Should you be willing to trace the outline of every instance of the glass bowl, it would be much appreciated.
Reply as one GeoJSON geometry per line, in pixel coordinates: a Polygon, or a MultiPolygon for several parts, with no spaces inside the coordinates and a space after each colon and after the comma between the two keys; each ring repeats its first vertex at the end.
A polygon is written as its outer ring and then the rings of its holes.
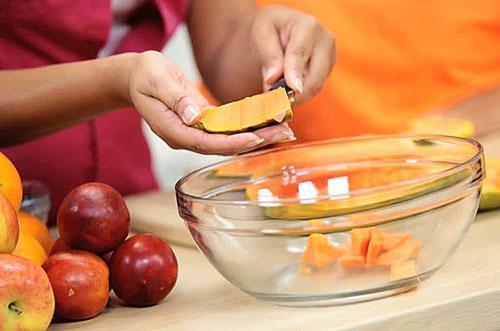
{"type": "Polygon", "coordinates": [[[483,154],[481,145],[473,140],[433,135],[382,136],[339,139],[272,149],[241,156],[203,168],[179,180],[176,186],[177,201],[180,215],[185,221],[197,245],[219,272],[231,283],[252,296],[281,305],[312,306],[351,303],[383,297],[412,289],[441,267],[456,249],[477,211],[483,175],[483,154]]]}
{"type": "Polygon", "coordinates": [[[23,180],[22,184],[23,188],[23,196],[21,206],[21,210],[26,212],[36,217],[45,222],[47,222],[49,213],[51,207],[50,196],[48,188],[41,182],[36,180],[23,180]]]}

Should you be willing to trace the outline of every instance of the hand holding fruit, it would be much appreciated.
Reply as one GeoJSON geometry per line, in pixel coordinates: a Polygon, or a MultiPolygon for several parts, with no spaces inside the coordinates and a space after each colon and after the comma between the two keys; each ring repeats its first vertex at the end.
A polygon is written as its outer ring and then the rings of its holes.
{"type": "Polygon", "coordinates": [[[171,147],[175,149],[185,149],[204,154],[212,154],[229,155],[234,154],[281,141],[294,136],[287,125],[278,125],[264,128],[251,132],[230,135],[220,134],[211,134],[189,127],[198,121],[204,108],[209,106],[208,102],[195,87],[182,73],[178,67],[158,52],[149,51],[137,55],[130,74],[126,76],[128,80],[127,91],[130,91],[130,98],[137,110],[148,123],[154,132],[160,137],[171,147]]]}

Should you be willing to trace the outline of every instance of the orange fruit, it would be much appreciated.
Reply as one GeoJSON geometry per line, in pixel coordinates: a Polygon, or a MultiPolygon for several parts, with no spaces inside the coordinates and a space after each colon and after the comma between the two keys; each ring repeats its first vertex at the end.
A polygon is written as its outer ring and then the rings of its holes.
{"type": "Polygon", "coordinates": [[[43,221],[32,215],[28,213],[21,211],[18,216],[20,229],[21,232],[28,234],[34,237],[43,247],[46,253],[49,254],[54,244],[54,241],[47,227],[43,221]]]}
{"type": "Polygon", "coordinates": [[[19,235],[19,239],[16,247],[12,254],[18,256],[26,258],[30,260],[34,263],[40,266],[44,263],[47,258],[47,254],[44,249],[42,245],[32,236],[26,233],[20,232],[19,235]]]}
{"type": "Polygon", "coordinates": [[[14,165],[5,155],[0,152],[0,191],[9,199],[16,211],[19,211],[21,205],[22,197],[22,184],[21,179],[17,170],[14,165]]]}

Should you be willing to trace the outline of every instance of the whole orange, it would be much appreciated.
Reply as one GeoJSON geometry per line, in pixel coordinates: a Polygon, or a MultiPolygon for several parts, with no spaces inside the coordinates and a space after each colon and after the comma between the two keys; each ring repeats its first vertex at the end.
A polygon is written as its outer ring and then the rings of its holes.
{"type": "Polygon", "coordinates": [[[9,199],[16,211],[19,211],[21,205],[22,197],[22,184],[21,179],[17,170],[14,165],[5,155],[0,152],[0,191],[9,199]]]}
{"type": "Polygon", "coordinates": [[[23,257],[30,260],[34,263],[40,266],[44,263],[47,258],[47,254],[45,250],[41,244],[32,236],[26,233],[20,232],[19,235],[19,239],[16,247],[12,254],[18,256],[23,257]]]}
{"type": "Polygon", "coordinates": [[[28,234],[34,237],[43,247],[46,253],[49,254],[54,244],[54,241],[47,227],[43,221],[32,215],[28,213],[21,211],[18,216],[20,229],[21,232],[28,234]]]}

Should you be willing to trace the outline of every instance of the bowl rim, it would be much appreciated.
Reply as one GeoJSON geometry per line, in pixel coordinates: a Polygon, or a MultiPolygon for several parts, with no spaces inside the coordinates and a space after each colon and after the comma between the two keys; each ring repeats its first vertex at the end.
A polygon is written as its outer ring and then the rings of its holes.
{"type": "MultiPolygon", "coordinates": [[[[285,145],[238,155],[231,158],[207,165],[188,174],[179,179],[175,186],[175,191],[177,196],[195,202],[205,202],[213,204],[248,206],[261,206],[264,204],[271,204],[275,206],[297,203],[306,203],[310,200],[316,203],[332,199],[336,195],[322,194],[310,199],[291,198],[274,200],[265,202],[256,200],[230,200],[204,197],[184,192],[181,186],[186,182],[207,170],[213,168],[240,160],[250,159],[257,156],[287,150],[293,148],[307,148],[324,145],[339,143],[363,141],[383,140],[392,138],[399,139],[449,141],[457,143],[461,142],[469,144],[477,149],[474,155],[465,161],[434,173],[411,179],[385,185],[376,186],[372,188],[356,190],[348,194],[346,198],[375,193],[381,190],[394,189],[426,182],[450,176],[466,168],[471,164],[476,163],[483,155],[483,147],[476,139],[444,135],[430,134],[398,134],[394,135],[363,135],[359,136],[335,138],[292,145],[285,145]]],[[[334,200],[346,200],[338,195],[340,198],[334,200]]],[[[484,173],[484,166],[482,170],[484,173]]]]}

